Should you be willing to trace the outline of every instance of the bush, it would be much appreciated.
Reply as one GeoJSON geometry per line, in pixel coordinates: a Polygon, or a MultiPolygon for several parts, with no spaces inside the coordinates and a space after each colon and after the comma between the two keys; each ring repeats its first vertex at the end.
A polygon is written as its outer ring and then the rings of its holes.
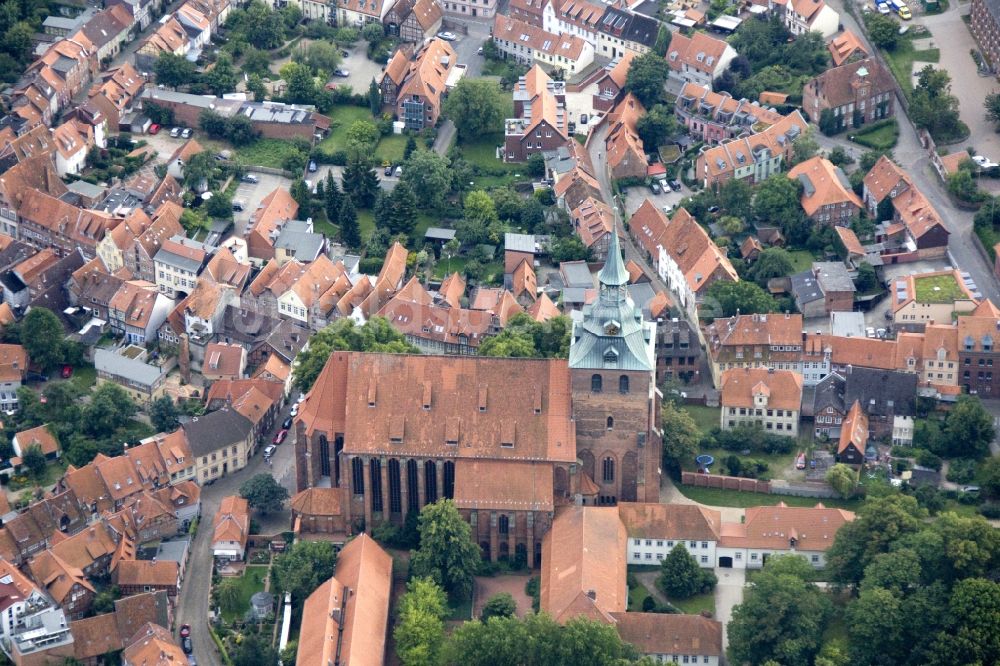
{"type": "Polygon", "coordinates": [[[642,606],[642,612],[654,612],[656,608],[657,604],[655,600],[650,596],[648,596],[643,599],[642,606]]]}
{"type": "Polygon", "coordinates": [[[916,463],[921,466],[929,468],[938,471],[942,468],[943,462],[941,458],[929,451],[923,449],[919,449],[914,452],[916,463]]]}
{"type": "Polygon", "coordinates": [[[987,502],[980,506],[978,510],[981,515],[988,519],[994,520],[995,519],[1000,519],[1000,502],[987,502]]]}
{"type": "Polygon", "coordinates": [[[968,458],[958,458],[950,461],[948,472],[946,476],[947,480],[956,483],[968,483],[974,479],[976,470],[976,462],[968,458]]]}
{"type": "Polygon", "coordinates": [[[702,445],[706,448],[718,447],[733,452],[745,451],[762,454],[786,454],[792,451],[796,443],[794,438],[775,435],[767,432],[758,426],[740,426],[732,430],[723,431],[717,428],[713,429],[702,445]]]}

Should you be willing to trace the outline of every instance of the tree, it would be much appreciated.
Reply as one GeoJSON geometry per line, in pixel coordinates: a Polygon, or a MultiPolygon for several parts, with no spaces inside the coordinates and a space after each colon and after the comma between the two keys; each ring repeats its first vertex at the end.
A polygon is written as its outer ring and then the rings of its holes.
{"type": "Polygon", "coordinates": [[[931,65],[927,65],[920,71],[917,82],[910,99],[910,117],[918,128],[925,129],[935,138],[948,138],[963,132],[964,126],[959,117],[958,100],[951,92],[951,77],[945,69],[937,69],[931,65]]]}
{"type": "Polygon", "coordinates": [[[205,213],[213,219],[233,219],[232,199],[224,192],[215,192],[211,198],[205,203],[205,213]]]}
{"type": "Polygon", "coordinates": [[[462,243],[471,245],[486,242],[489,238],[490,227],[499,224],[499,219],[494,202],[488,193],[482,190],[475,190],[466,195],[463,208],[463,220],[456,228],[457,236],[462,243]]]}
{"type": "Polygon", "coordinates": [[[90,402],[83,408],[82,422],[83,430],[94,437],[101,438],[109,436],[122,427],[129,423],[137,411],[137,407],[128,394],[121,386],[113,383],[102,383],[92,392],[90,402]]]}
{"type": "Polygon", "coordinates": [[[60,321],[52,311],[42,307],[32,307],[20,324],[21,340],[31,362],[44,369],[51,369],[63,363],[64,357],[64,332],[60,321]]]}
{"type": "Polygon", "coordinates": [[[496,81],[477,78],[463,78],[449,93],[442,108],[442,113],[455,124],[460,138],[471,138],[497,131],[504,119],[507,100],[496,81]]]}
{"type": "Polygon", "coordinates": [[[233,65],[232,59],[227,53],[220,53],[213,67],[205,73],[202,79],[203,83],[210,89],[213,94],[220,96],[234,91],[240,78],[239,74],[233,65]]]}
{"type": "Polygon", "coordinates": [[[418,217],[418,202],[411,186],[405,182],[400,182],[393,190],[389,198],[390,204],[389,229],[393,234],[409,234],[415,227],[418,217]]]}
{"type": "Polygon", "coordinates": [[[864,22],[868,30],[869,38],[876,47],[891,51],[896,47],[899,36],[899,23],[891,17],[873,12],[864,15],[864,22]]]}
{"type": "Polygon", "coordinates": [[[266,100],[267,96],[267,90],[262,78],[259,74],[254,73],[249,75],[247,83],[247,89],[253,96],[254,101],[260,102],[266,100]]]}
{"type": "Polygon", "coordinates": [[[980,578],[971,578],[958,583],[951,594],[949,612],[946,616],[947,630],[938,634],[934,664],[960,663],[965,664],[987,664],[1000,662],[1000,634],[997,630],[997,621],[1000,616],[1000,585],[993,581],[980,578]]]}
{"type": "Polygon", "coordinates": [[[672,33],[665,24],[661,24],[653,50],[661,58],[666,56],[672,37],[672,33]]]}
{"type": "Polygon", "coordinates": [[[844,130],[843,121],[844,116],[837,116],[832,109],[824,108],[821,112],[818,121],[818,125],[821,132],[825,135],[832,136],[844,130]]]}
{"type": "Polygon", "coordinates": [[[184,184],[190,188],[197,188],[210,185],[216,172],[216,161],[209,151],[202,151],[192,156],[183,167],[183,174],[184,184]]]}
{"type": "Polygon", "coordinates": [[[771,225],[781,226],[784,219],[791,217],[799,217],[801,208],[799,199],[800,195],[798,183],[783,174],[776,174],[764,180],[757,189],[753,199],[752,210],[755,219],[759,222],[771,225]]]}
{"type": "Polygon", "coordinates": [[[882,588],[875,588],[862,591],[858,599],[849,605],[846,618],[851,638],[850,643],[851,656],[856,664],[875,664],[882,663],[881,656],[897,654],[902,638],[903,623],[901,600],[890,591],[882,588]]]}
{"type": "Polygon", "coordinates": [[[269,640],[265,640],[257,635],[251,634],[245,636],[232,656],[233,666],[274,666],[277,662],[278,656],[277,652],[271,645],[269,640]]]}
{"type": "Polygon", "coordinates": [[[413,133],[408,133],[407,137],[407,141],[404,150],[403,156],[404,162],[408,161],[413,153],[417,150],[417,145],[416,140],[413,133]]]}
{"type": "Polygon", "coordinates": [[[715,587],[717,580],[714,574],[710,571],[702,569],[695,558],[689,552],[683,542],[678,542],[662,561],[660,574],[657,580],[657,585],[667,596],[677,599],[686,599],[701,593],[708,592],[715,587]]]}
{"type": "Polygon", "coordinates": [[[551,257],[555,262],[574,261],[589,261],[593,255],[592,250],[586,246],[578,236],[573,235],[560,238],[553,243],[550,248],[551,257]]]}
{"type": "Polygon", "coordinates": [[[308,46],[300,48],[297,54],[296,60],[308,66],[314,75],[330,76],[340,65],[342,58],[340,51],[333,43],[321,40],[311,41],[308,46]]]}
{"type": "Polygon", "coordinates": [[[253,123],[249,118],[242,114],[237,114],[227,120],[225,129],[227,138],[233,145],[238,147],[247,145],[256,140],[260,135],[253,123]]]}
{"type": "Polygon", "coordinates": [[[841,497],[846,498],[850,497],[853,493],[857,483],[857,475],[850,467],[844,464],[834,464],[828,471],[825,477],[826,481],[841,497]]]}
{"type": "Polygon", "coordinates": [[[154,428],[159,432],[173,432],[179,425],[178,417],[180,413],[175,404],[174,400],[169,396],[164,395],[156,399],[150,404],[149,415],[154,428]]]}
{"type": "Polygon", "coordinates": [[[32,478],[36,479],[40,479],[44,476],[47,464],[46,458],[42,452],[41,447],[37,444],[31,444],[23,451],[22,460],[24,466],[32,478]]]}
{"type": "Polygon", "coordinates": [[[349,160],[342,177],[344,194],[349,194],[355,203],[364,209],[372,206],[379,190],[379,181],[370,161],[363,153],[356,153],[354,157],[349,160]]]}
{"type": "Polygon", "coordinates": [[[300,608],[308,596],[321,584],[333,576],[336,562],[336,552],[330,542],[307,542],[299,541],[284,553],[275,557],[271,570],[271,590],[280,593],[290,592],[294,603],[300,608]]]}
{"type": "Polygon", "coordinates": [[[981,485],[986,494],[992,497],[1000,497],[1000,457],[991,457],[981,465],[979,476],[982,478],[981,485]]]}
{"type": "Polygon", "coordinates": [[[766,287],[769,280],[773,278],[790,276],[794,270],[794,266],[791,254],[782,248],[773,247],[763,250],[748,271],[748,276],[762,287],[766,287]]]}
{"type": "Polygon", "coordinates": [[[625,91],[634,94],[640,103],[648,109],[661,101],[669,69],[665,67],[663,58],[654,52],[649,52],[633,59],[626,77],[625,91]]]}
{"type": "Polygon", "coordinates": [[[443,621],[448,611],[446,594],[439,585],[429,578],[416,577],[407,582],[407,591],[400,599],[397,622],[393,635],[397,654],[403,666],[436,666],[439,662],[438,656],[445,637],[443,621]]]}
{"type": "Polygon", "coordinates": [[[368,97],[369,108],[373,116],[377,116],[381,113],[382,101],[381,90],[373,78],[369,86],[368,97]]]}
{"type": "Polygon", "coordinates": [[[302,178],[297,178],[290,187],[289,192],[298,205],[298,211],[300,216],[304,219],[311,216],[312,199],[312,194],[309,187],[307,186],[302,178]]]}
{"type": "Polygon", "coordinates": [[[733,618],[728,626],[730,646],[735,663],[762,663],[772,659],[784,666],[808,666],[819,651],[822,635],[832,607],[830,599],[813,584],[806,582],[811,575],[812,567],[804,558],[794,555],[772,556],[744,594],[744,601],[733,609],[733,618]]]}
{"type": "Polygon", "coordinates": [[[328,221],[332,224],[338,224],[340,208],[343,202],[343,198],[338,185],[332,171],[328,171],[324,187],[324,206],[328,221]]]}
{"type": "Polygon", "coordinates": [[[810,127],[794,141],[793,145],[792,154],[791,167],[809,159],[816,155],[819,149],[819,145],[814,136],[813,129],[810,127]]]}
{"type": "Polygon", "coordinates": [[[678,408],[670,401],[665,401],[661,411],[661,425],[664,468],[671,472],[675,478],[679,478],[683,464],[694,459],[698,451],[701,435],[697,425],[687,411],[678,408]]]}
{"type": "Polygon", "coordinates": [[[745,220],[751,216],[752,208],[752,190],[745,179],[732,179],[727,181],[719,188],[718,197],[718,205],[727,214],[745,220]]]}
{"type": "Polygon", "coordinates": [[[508,321],[507,326],[497,335],[486,338],[481,344],[478,352],[480,356],[509,357],[568,358],[570,334],[572,327],[570,320],[564,316],[555,317],[545,322],[537,322],[525,313],[519,313],[508,321]]]}
{"type": "Polygon", "coordinates": [[[242,594],[241,584],[238,578],[231,577],[222,579],[215,587],[214,592],[215,602],[225,611],[231,613],[237,613],[242,610],[239,605],[242,594]]]}
{"type": "Polygon", "coordinates": [[[351,195],[343,196],[342,204],[337,216],[340,226],[340,237],[343,244],[347,247],[353,249],[359,248],[361,243],[360,232],[360,227],[358,221],[357,213],[351,195]]]}
{"type": "Polygon", "coordinates": [[[296,387],[303,392],[308,391],[326,363],[333,350],[391,353],[420,353],[418,349],[406,342],[404,336],[391,326],[384,317],[373,316],[363,325],[357,325],[351,318],[341,318],[312,335],[309,340],[309,345],[296,356],[294,368],[294,379],[296,387]]]}
{"type": "Polygon", "coordinates": [[[314,104],[317,96],[317,86],[311,69],[306,65],[294,62],[289,62],[281,68],[280,73],[286,84],[285,99],[290,103],[314,104]]]}
{"type": "Polygon", "coordinates": [[[385,32],[383,26],[378,22],[367,23],[362,29],[361,34],[362,38],[370,44],[376,44],[382,41],[385,36],[385,32]]]}
{"type": "Polygon", "coordinates": [[[414,192],[423,206],[437,210],[441,209],[452,182],[449,159],[431,150],[421,150],[413,153],[405,163],[403,174],[399,182],[406,182],[412,187],[414,192]]]}
{"type": "Polygon", "coordinates": [[[636,124],[636,129],[647,151],[654,152],[660,146],[664,145],[678,130],[678,124],[673,109],[663,104],[656,104],[647,110],[646,114],[640,117],[636,124]]]}
{"type": "Polygon", "coordinates": [[[284,503],[289,497],[287,489],[280,485],[270,473],[258,473],[240,485],[240,496],[247,500],[251,508],[257,509],[264,514],[274,511],[280,511],[284,503]]]}
{"type": "Polygon", "coordinates": [[[529,175],[534,178],[542,178],[545,174],[545,155],[541,152],[535,152],[530,155],[527,162],[528,170],[529,175]]]}
{"type": "Polygon", "coordinates": [[[1000,92],[994,91],[987,95],[984,103],[985,109],[985,115],[986,119],[996,124],[1000,124],[1000,92]]]}
{"type": "Polygon", "coordinates": [[[364,120],[356,120],[348,127],[345,134],[345,140],[349,159],[357,160],[372,155],[381,135],[377,127],[374,123],[364,120]]]}
{"type": "Polygon", "coordinates": [[[472,540],[471,529],[458,512],[453,501],[442,499],[421,509],[418,525],[420,536],[420,547],[411,553],[411,570],[414,575],[430,577],[444,588],[451,598],[461,600],[469,598],[472,592],[473,578],[481,558],[479,548],[472,540]]]}
{"type": "Polygon", "coordinates": [[[945,457],[959,457],[982,458],[989,454],[989,445],[995,435],[992,416],[983,406],[977,396],[961,396],[948,414],[940,443],[940,450],[934,452],[945,457]]]}
{"type": "Polygon", "coordinates": [[[481,622],[486,622],[492,617],[511,617],[515,615],[516,611],[516,603],[513,598],[509,593],[499,593],[492,596],[484,605],[480,618],[481,622]]]}
{"type": "Polygon", "coordinates": [[[194,82],[197,74],[196,65],[183,56],[167,52],[161,52],[154,65],[154,70],[157,82],[163,85],[174,88],[194,82]]]}
{"type": "Polygon", "coordinates": [[[914,498],[895,494],[882,497],[869,497],[858,512],[855,520],[842,526],[827,554],[827,571],[832,581],[844,584],[858,585],[862,579],[866,568],[878,554],[888,552],[897,539],[917,531],[923,516],[914,498]]]}
{"type": "Polygon", "coordinates": [[[238,30],[234,31],[243,32],[248,42],[259,49],[269,50],[281,46],[285,39],[285,24],[281,15],[270,9],[258,0],[254,0],[245,11],[242,16],[232,12],[226,24],[231,29],[237,26],[231,26],[230,23],[239,23],[238,30]]]}
{"type": "Polygon", "coordinates": [[[868,262],[862,261],[858,267],[856,282],[857,289],[861,292],[866,292],[875,288],[878,286],[878,282],[875,270],[868,262]]]}
{"type": "Polygon", "coordinates": [[[712,315],[718,317],[730,317],[738,314],[768,313],[777,310],[777,304],[773,297],[758,285],[752,282],[744,281],[737,282],[719,281],[710,286],[708,292],[709,302],[713,307],[712,315]]]}
{"type": "Polygon", "coordinates": [[[261,78],[273,76],[270,70],[271,59],[270,56],[266,51],[251,47],[246,52],[241,66],[244,71],[252,75],[255,74],[261,78]]]}

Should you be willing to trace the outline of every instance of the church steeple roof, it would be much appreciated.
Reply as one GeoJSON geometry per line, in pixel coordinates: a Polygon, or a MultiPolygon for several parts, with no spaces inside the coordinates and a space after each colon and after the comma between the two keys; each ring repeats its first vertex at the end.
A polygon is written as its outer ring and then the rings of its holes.
{"type": "Polygon", "coordinates": [[[629,275],[622,260],[618,232],[616,223],[612,232],[607,254],[607,259],[599,274],[599,280],[602,285],[619,287],[628,284],[629,275]]]}

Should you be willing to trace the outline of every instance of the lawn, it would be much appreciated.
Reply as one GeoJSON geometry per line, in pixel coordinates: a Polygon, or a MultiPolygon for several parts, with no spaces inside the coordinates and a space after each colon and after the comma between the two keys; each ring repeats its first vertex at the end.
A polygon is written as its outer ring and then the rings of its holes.
{"type": "MultiPolygon", "coordinates": [[[[783,478],[783,472],[791,468],[797,451],[786,454],[774,454],[752,453],[746,456],[719,448],[708,449],[700,448],[697,453],[711,455],[716,459],[711,468],[714,474],[723,474],[727,473],[722,466],[722,459],[733,455],[742,460],[758,460],[769,464],[769,474],[771,478],[783,478]]],[[[697,471],[698,466],[693,459],[684,463],[683,469],[687,471],[697,471]]]]}
{"type": "Polygon", "coordinates": [[[851,139],[856,143],[874,150],[887,150],[892,148],[897,144],[899,133],[899,127],[894,118],[892,120],[877,127],[867,128],[863,128],[851,135],[851,139]]]}
{"type": "Polygon", "coordinates": [[[394,134],[382,138],[377,146],[375,154],[376,160],[380,162],[387,161],[393,164],[398,164],[402,162],[408,137],[402,134],[394,134]]]}
{"type": "MultiPolygon", "coordinates": [[[[938,63],[940,58],[940,49],[927,49],[918,51],[913,48],[912,38],[904,37],[898,41],[894,51],[883,51],[890,68],[907,97],[913,90],[912,78],[912,70],[914,62],[938,63]]],[[[929,32],[919,36],[919,38],[930,37],[929,32]]]]}
{"type": "Polygon", "coordinates": [[[982,243],[992,262],[995,260],[995,252],[994,248],[997,243],[1000,243],[1000,234],[992,226],[974,226],[974,232],[982,243]]]}
{"type": "Polygon", "coordinates": [[[433,274],[435,278],[442,279],[448,275],[455,272],[463,273],[467,259],[460,257],[453,257],[449,260],[443,259],[436,264],[434,268],[433,274]]]}
{"type": "Polygon", "coordinates": [[[268,566],[247,566],[244,575],[236,579],[239,583],[239,597],[236,605],[238,610],[231,612],[223,610],[223,619],[227,622],[233,622],[242,619],[250,605],[250,599],[255,592],[264,591],[264,585],[268,570],[268,566]]]}
{"type": "Polygon", "coordinates": [[[323,152],[330,153],[340,150],[344,150],[346,146],[346,133],[352,123],[359,120],[374,121],[369,109],[355,106],[342,105],[336,107],[330,112],[331,126],[328,135],[317,145],[323,152]]]}
{"type": "Polygon", "coordinates": [[[827,507],[848,509],[853,511],[859,509],[862,500],[839,500],[839,499],[799,497],[787,495],[765,494],[700,487],[678,484],[678,488],[686,497],[700,503],[712,506],[734,507],[769,506],[784,502],[787,506],[804,507],[813,507],[820,501],[827,507]]]}
{"type": "Polygon", "coordinates": [[[275,139],[259,139],[253,143],[236,149],[238,155],[247,166],[260,166],[280,169],[284,168],[284,162],[286,158],[297,153],[297,149],[291,142],[275,139]]]}
{"type": "Polygon", "coordinates": [[[806,250],[796,250],[788,252],[793,264],[793,273],[797,273],[809,270],[816,259],[810,251],[806,250]]]}
{"type": "Polygon", "coordinates": [[[96,369],[92,366],[84,366],[82,367],[74,368],[71,381],[77,389],[88,393],[96,384],[96,369]]]}
{"type": "Polygon", "coordinates": [[[708,611],[714,615],[715,611],[715,600],[713,591],[708,593],[696,595],[687,599],[675,599],[668,597],[670,604],[686,614],[696,615],[704,611],[708,611]]]}
{"type": "Polygon", "coordinates": [[[916,300],[921,303],[952,303],[956,300],[969,298],[952,274],[941,275],[920,277],[914,279],[916,295],[916,300]]]}
{"type": "Polygon", "coordinates": [[[701,432],[707,433],[713,429],[719,427],[720,421],[720,409],[718,408],[696,405],[686,405],[681,408],[688,413],[695,422],[701,432]]]}
{"type": "Polygon", "coordinates": [[[637,586],[628,590],[628,606],[627,610],[631,612],[643,612],[643,603],[645,599],[651,596],[647,588],[641,582],[637,582],[637,586]]]}
{"type": "Polygon", "coordinates": [[[490,134],[481,136],[477,141],[461,141],[458,145],[464,159],[474,166],[477,172],[473,182],[477,188],[486,188],[507,186],[519,178],[527,176],[527,165],[519,163],[506,163],[496,157],[496,148],[504,143],[503,134],[490,134]]]}

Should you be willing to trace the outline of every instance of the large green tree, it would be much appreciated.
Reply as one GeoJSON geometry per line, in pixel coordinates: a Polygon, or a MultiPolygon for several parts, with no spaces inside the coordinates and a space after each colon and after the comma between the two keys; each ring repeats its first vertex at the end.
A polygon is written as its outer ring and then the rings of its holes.
{"type": "Polygon", "coordinates": [[[945,427],[939,442],[941,449],[935,452],[942,456],[980,458],[989,454],[989,446],[995,435],[992,416],[985,408],[977,396],[961,396],[946,418],[945,427]]]}
{"type": "Polygon", "coordinates": [[[393,190],[389,198],[390,210],[388,222],[389,230],[394,234],[409,234],[415,227],[418,217],[418,200],[410,184],[406,182],[399,182],[393,190]]]}
{"type": "Polygon", "coordinates": [[[771,295],[755,283],[747,281],[732,282],[726,281],[719,281],[709,286],[707,304],[712,310],[711,315],[719,317],[727,317],[734,316],[738,312],[742,314],[763,313],[774,312],[777,308],[777,303],[771,295]]]}
{"type": "Polygon", "coordinates": [[[488,79],[465,77],[449,93],[442,108],[443,115],[455,124],[460,138],[469,139],[500,130],[503,122],[508,101],[496,82],[488,79]]]}
{"type": "Polygon", "coordinates": [[[857,518],[841,527],[833,544],[827,554],[827,570],[832,581],[856,585],[861,582],[865,569],[878,554],[888,552],[896,540],[907,534],[916,533],[923,515],[914,498],[900,495],[891,495],[883,497],[869,497],[857,514],[857,518]]]}
{"type": "Polygon", "coordinates": [[[397,655],[404,666],[436,666],[440,663],[439,656],[444,640],[444,619],[448,613],[447,599],[444,590],[430,578],[417,577],[411,579],[407,585],[407,591],[400,599],[397,620],[393,635],[397,655]]]}
{"type": "Polygon", "coordinates": [[[105,437],[116,431],[130,422],[137,411],[137,407],[127,392],[120,385],[105,382],[99,385],[91,395],[90,401],[83,409],[82,425],[86,432],[96,437],[105,437]]]}
{"type": "Polygon", "coordinates": [[[412,553],[410,562],[412,574],[429,577],[440,584],[454,600],[468,599],[472,595],[473,579],[481,558],[479,547],[473,542],[470,526],[460,515],[452,500],[442,499],[421,509],[418,525],[420,536],[420,547],[412,553]]]}
{"type": "Polygon", "coordinates": [[[20,332],[21,342],[28,354],[31,363],[46,370],[54,368],[63,363],[65,357],[64,330],[57,316],[49,309],[42,307],[32,307],[20,324],[20,332]]]}
{"type": "Polygon", "coordinates": [[[572,324],[568,317],[562,316],[556,317],[544,322],[537,322],[525,313],[519,313],[510,319],[507,325],[500,334],[486,338],[480,345],[478,352],[480,356],[509,357],[567,358],[572,324]]]}
{"type": "Polygon", "coordinates": [[[359,248],[361,244],[360,228],[357,213],[352,196],[348,195],[342,197],[340,208],[337,214],[337,219],[340,226],[340,239],[346,247],[353,249],[359,248]]]}
{"type": "Polygon", "coordinates": [[[322,583],[333,576],[337,557],[335,550],[330,542],[297,541],[288,551],[275,557],[271,569],[271,589],[280,593],[291,592],[294,605],[300,608],[308,596],[322,583]]]}
{"type": "Polygon", "coordinates": [[[173,399],[169,396],[162,396],[155,400],[150,404],[149,413],[150,419],[153,426],[158,432],[173,432],[179,425],[178,417],[181,415],[173,399]]]}
{"type": "Polygon", "coordinates": [[[427,208],[438,210],[443,206],[445,197],[451,188],[452,178],[449,159],[430,150],[419,150],[412,153],[409,159],[405,162],[401,182],[406,182],[411,186],[421,205],[427,208]]]}
{"type": "Polygon", "coordinates": [[[661,412],[661,425],[664,468],[678,478],[685,462],[690,463],[697,455],[701,434],[697,425],[687,411],[676,407],[673,402],[668,400],[664,402],[661,412]]]}
{"type": "Polygon", "coordinates": [[[790,276],[794,271],[794,266],[792,256],[788,251],[782,248],[773,247],[763,250],[747,272],[748,277],[762,287],[766,287],[769,280],[773,278],[790,276]]]}
{"type": "Polygon", "coordinates": [[[760,664],[772,660],[785,666],[810,666],[821,645],[823,633],[832,610],[832,605],[828,597],[813,583],[807,582],[812,576],[812,567],[802,556],[794,555],[772,556],[744,593],[744,601],[733,609],[733,620],[728,625],[730,649],[736,663],[760,664]]]}
{"type": "Polygon", "coordinates": [[[194,63],[183,56],[163,51],[158,57],[154,65],[154,71],[157,83],[174,88],[192,83],[196,80],[197,71],[194,63]]]}
{"type": "Polygon", "coordinates": [[[683,542],[678,542],[662,561],[660,574],[657,580],[657,586],[667,595],[676,599],[686,599],[698,594],[709,591],[714,588],[717,582],[715,575],[711,571],[702,569],[695,558],[689,552],[683,542]]]}
{"type": "Polygon", "coordinates": [[[280,511],[289,496],[288,490],[279,484],[270,473],[258,473],[243,483],[240,487],[240,496],[248,501],[249,506],[265,514],[275,511],[280,511]]]}
{"type": "Polygon", "coordinates": [[[633,59],[626,77],[625,91],[632,93],[647,109],[662,101],[664,93],[664,88],[669,70],[662,57],[653,52],[649,52],[633,59]]]}
{"type": "Polygon", "coordinates": [[[366,155],[357,154],[349,159],[342,176],[344,194],[349,195],[357,206],[367,208],[372,206],[379,190],[379,181],[371,162],[366,155]]]}

